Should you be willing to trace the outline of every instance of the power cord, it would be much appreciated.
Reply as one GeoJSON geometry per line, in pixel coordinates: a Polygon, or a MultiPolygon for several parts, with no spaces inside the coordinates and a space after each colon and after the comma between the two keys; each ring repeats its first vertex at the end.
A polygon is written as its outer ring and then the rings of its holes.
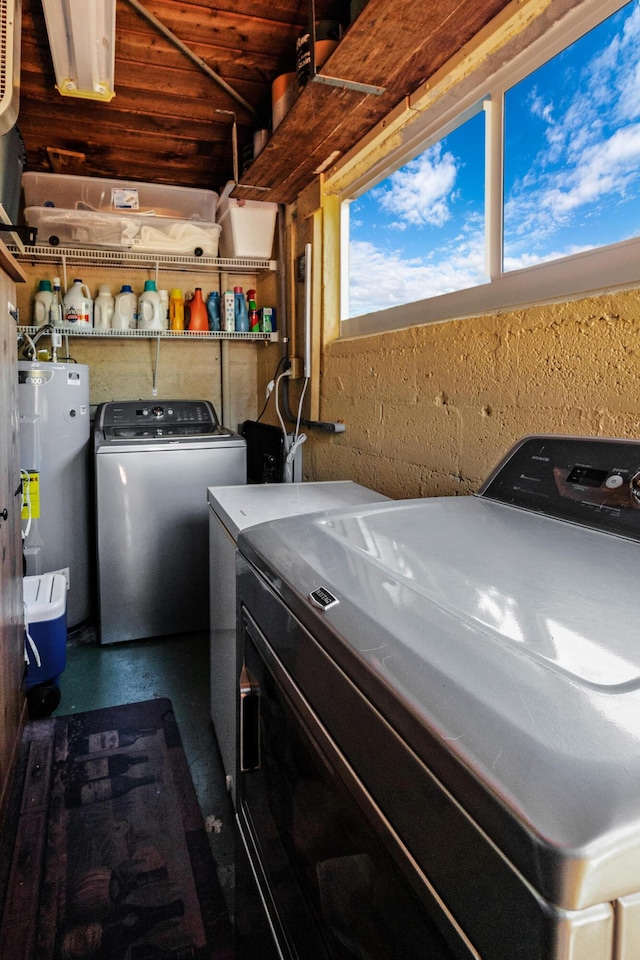
{"type": "Polygon", "coordinates": [[[280,369],[287,357],[282,356],[279,361],[273,376],[266,389],[266,398],[262,410],[256,419],[256,423],[260,421],[266,410],[271,395],[274,389],[276,378],[280,369]]]}
{"type": "MultiPolygon", "coordinates": [[[[31,499],[30,492],[30,473],[21,467],[20,472],[22,484],[22,505],[26,507],[27,511],[27,524],[25,529],[22,533],[23,551],[24,549],[24,543],[29,534],[32,521],[31,499]]],[[[27,605],[23,597],[23,613],[25,637],[24,658],[26,663],[30,665],[30,661],[27,644],[30,648],[38,667],[41,667],[41,658],[36,644],[29,631],[27,605]]]]}
{"type": "Polygon", "coordinates": [[[41,659],[38,648],[29,631],[27,605],[23,599],[23,611],[25,635],[26,643],[25,641],[24,656],[25,662],[30,666],[30,660],[27,646],[27,642],[34,657],[37,667],[42,667],[41,659]]]}
{"type": "Polygon", "coordinates": [[[291,375],[291,370],[289,369],[284,371],[276,378],[274,390],[275,390],[275,403],[276,411],[281,427],[283,433],[285,448],[286,450],[288,441],[287,433],[283,418],[280,410],[279,399],[279,387],[281,380],[291,375]]]}
{"type": "MultiPolygon", "coordinates": [[[[283,473],[285,482],[292,482],[293,479],[294,461],[296,453],[299,448],[307,439],[307,434],[299,432],[304,398],[308,384],[309,378],[305,377],[298,404],[298,408],[295,429],[291,439],[287,434],[283,419],[280,413],[276,394],[276,401],[278,414],[283,432],[284,439],[285,459],[283,473]]],[[[287,370],[279,377],[276,386],[276,390],[282,376],[290,375],[291,371],[287,370]]]]}
{"type": "Polygon", "coordinates": [[[25,541],[29,534],[31,528],[32,518],[30,487],[30,482],[31,478],[29,472],[21,468],[20,471],[23,492],[22,499],[22,504],[27,510],[27,524],[26,528],[22,533],[22,540],[25,541]]]}

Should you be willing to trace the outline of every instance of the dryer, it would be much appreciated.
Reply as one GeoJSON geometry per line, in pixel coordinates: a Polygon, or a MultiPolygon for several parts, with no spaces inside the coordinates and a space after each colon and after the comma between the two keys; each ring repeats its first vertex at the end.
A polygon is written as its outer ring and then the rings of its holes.
{"type": "Polygon", "coordinates": [[[476,495],[364,505],[263,524],[239,533],[238,591],[242,667],[239,702],[238,822],[282,956],[311,958],[478,958],[488,960],[636,960],[640,938],[640,602],[635,573],[640,554],[640,442],[536,435],[519,442],[476,495]]]}

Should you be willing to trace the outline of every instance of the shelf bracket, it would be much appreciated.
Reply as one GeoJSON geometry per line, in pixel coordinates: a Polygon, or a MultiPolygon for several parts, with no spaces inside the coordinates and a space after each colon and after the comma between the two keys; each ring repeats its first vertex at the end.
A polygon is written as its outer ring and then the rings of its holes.
{"type": "Polygon", "coordinates": [[[35,228],[23,225],[16,225],[8,223],[0,223],[0,232],[7,232],[18,236],[23,243],[29,246],[32,246],[36,244],[37,234],[37,228],[35,228]]]}
{"type": "Polygon", "coordinates": [[[158,335],[156,338],[156,347],[154,369],[153,373],[152,396],[157,398],[157,381],[159,365],[160,345],[161,339],[158,335]]]}
{"type": "Polygon", "coordinates": [[[360,93],[380,96],[386,92],[386,88],[375,85],[368,84],[342,79],[317,72],[315,27],[316,21],[316,9],[315,0],[309,0],[309,30],[310,52],[310,77],[308,81],[338,87],[360,93]]]}
{"type": "Polygon", "coordinates": [[[313,82],[338,87],[356,92],[378,96],[382,95],[386,92],[386,88],[378,86],[334,77],[320,73],[316,73],[309,79],[313,82]]]}

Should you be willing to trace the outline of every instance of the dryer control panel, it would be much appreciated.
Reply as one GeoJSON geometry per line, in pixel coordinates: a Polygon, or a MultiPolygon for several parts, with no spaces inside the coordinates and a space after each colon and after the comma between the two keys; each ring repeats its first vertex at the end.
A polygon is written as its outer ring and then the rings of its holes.
{"type": "Polygon", "coordinates": [[[640,541],[640,441],[596,438],[552,436],[531,436],[523,439],[512,449],[481,488],[477,495],[640,541]]]}

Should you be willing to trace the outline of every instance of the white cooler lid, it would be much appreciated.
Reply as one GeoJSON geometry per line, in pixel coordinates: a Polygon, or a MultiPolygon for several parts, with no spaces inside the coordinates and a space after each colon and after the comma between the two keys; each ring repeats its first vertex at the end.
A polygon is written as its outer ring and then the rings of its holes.
{"type": "Polygon", "coordinates": [[[29,624],[57,619],[65,613],[66,607],[66,579],[63,574],[55,573],[48,573],[36,576],[28,576],[23,579],[23,596],[27,611],[27,620],[29,624]]]}

